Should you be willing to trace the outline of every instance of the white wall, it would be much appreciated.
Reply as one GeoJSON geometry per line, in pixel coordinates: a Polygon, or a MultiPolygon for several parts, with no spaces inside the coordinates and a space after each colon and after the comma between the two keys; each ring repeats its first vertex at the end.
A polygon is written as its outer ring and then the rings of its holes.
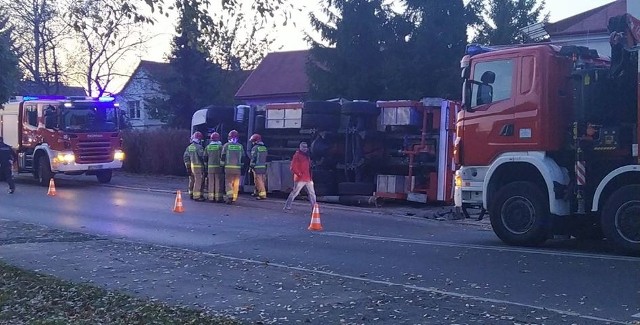
{"type": "Polygon", "coordinates": [[[165,97],[160,90],[160,86],[155,82],[143,71],[137,71],[135,75],[131,76],[131,79],[126,88],[121,91],[118,98],[121,108],[128,113],[129,111],[128,102],[135,101],[140,101],[140,119],[129,119],[133,127],[156,127],[161,126],[164,124],[158,120],[149,118],[145,106],[145,101],[148,99],[160,97],[165,97]]]}

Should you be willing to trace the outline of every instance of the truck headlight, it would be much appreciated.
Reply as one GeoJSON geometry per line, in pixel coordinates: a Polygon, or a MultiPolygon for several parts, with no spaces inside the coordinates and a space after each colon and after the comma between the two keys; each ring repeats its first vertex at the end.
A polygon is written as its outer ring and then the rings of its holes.
{"type": "Polygon", "coordinates": [[[124,152],[120,150],[116,150],[114,154],[114,159],[116,160],[123,161],[125,158],[125,154],[124,152]]]}
{"type": "Polygon", "coordinates": [[[66,163],[64,164],[72,163],[75,161],[75,157],[73,153],[69,153],[59,152],[55,158],[56,159],[58,163],[66,163]]]}

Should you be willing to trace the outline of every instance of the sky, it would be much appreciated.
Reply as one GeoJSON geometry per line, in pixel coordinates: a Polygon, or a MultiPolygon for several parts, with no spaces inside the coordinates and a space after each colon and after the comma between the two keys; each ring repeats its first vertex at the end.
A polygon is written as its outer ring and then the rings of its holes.
{"type": "MultiPolygon", "coordinates": [[[[292,16],[291,21],[293,22],[284,27],[280,27],[272,31],[277,37],[271,51],[288,51],[308,49],[308,46],[304,40],[305,31],[309,32],[313,35],[313,30],[308,21],[309,11],[318,11],[321,7],[318,0],[304,0],[305,6],[301,12],[297,12],[292,16]]],[[[158,18],[158,22],[153,26],[153,30],[156,34],[146,47],[148,48],[142,55],[138,55],[140,59],[154,61],[164,61],[165,56],[170,50],[170,44],[172,36],[175,31],[175,18],[163,18],[158,18]]],[[[555,22],[614,1],[615,0],[546,0],[545,12],[550,13],[550,22],[555,22]]],[[[118,88],[125,83],[114,81],[114,88],[118,88]]],[[[299,3],[303,2],[299,0],[295,1],[299,3]]],[[[242,2],[249,0],[240,0],[242,2]]]]}

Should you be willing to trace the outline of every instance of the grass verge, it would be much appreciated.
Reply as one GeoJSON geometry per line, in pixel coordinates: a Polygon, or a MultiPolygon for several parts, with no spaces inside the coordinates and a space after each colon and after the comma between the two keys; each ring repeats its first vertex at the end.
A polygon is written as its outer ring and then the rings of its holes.
{"type": "Polygon", "coordinates": [[[33,272],[21,270],[0,261],[0,323],[5,324],[161,324],[195,324],[236,325],[240,323],[232,319],[217,316],[205,311],[176,306],[172,306],[155,301],[136,298],[125,294],[110,291],[86,284],[76,284],[33,272]]]}

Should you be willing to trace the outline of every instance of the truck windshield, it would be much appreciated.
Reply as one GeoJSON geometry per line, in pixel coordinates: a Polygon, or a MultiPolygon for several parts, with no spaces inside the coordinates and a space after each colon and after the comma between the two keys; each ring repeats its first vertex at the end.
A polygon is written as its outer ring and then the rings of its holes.
{"type": "Polygon", "coordinates": [[[111,103],[75,103],[73,107],[62,109],[61,124],[61,129],[66,131],[77,132],[109,132],[118,130],[118,109],[111,103]]]}

